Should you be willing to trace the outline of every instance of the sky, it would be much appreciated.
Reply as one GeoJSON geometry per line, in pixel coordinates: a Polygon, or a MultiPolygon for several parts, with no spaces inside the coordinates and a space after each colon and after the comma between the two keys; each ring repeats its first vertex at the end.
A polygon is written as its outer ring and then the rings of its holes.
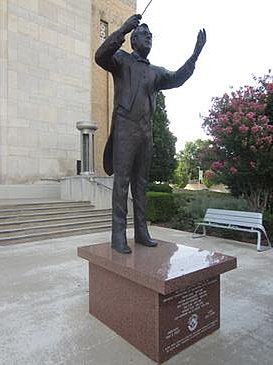
{"type": "MultiPolygon", "coordinates": [[[[205,28],[207,35],[207,42],[197,62],[195,71],[191,78],[180,88],[164,91],[166,98],[166,108],[170,124],[170,129],[177,138],[176,148],[178,152],[184,148],[185,142],[208,138],[202,128],[202,120],[199,115],[207,115],[212,103],[212,97],[221,96],[226,92],[230,93],[232,87],[236,90],[241,86],[253,84],[252,74],[259,76],[266,74],[269,69],[273,67],[273,4],[272,0],[187,0],[153,0],[151,4],[143,16],[142,22],[147,23],[153,34],[153,49],[148,57],[152,64],[164,67],[173,71],[179,69],[192,54],[199,29],[205,28]]],[[[137,12],[141,13],[150,0],[137,0],[137,12]]]]}

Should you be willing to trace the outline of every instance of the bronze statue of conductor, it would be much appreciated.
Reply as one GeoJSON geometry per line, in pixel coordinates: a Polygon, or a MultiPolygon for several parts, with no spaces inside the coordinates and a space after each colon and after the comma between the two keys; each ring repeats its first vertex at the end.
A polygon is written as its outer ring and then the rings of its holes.
{"type": "Polygon", "coordinates": [[[150,247],[155,247],[158,243],[150,238],[145,217],[145,195],[148,181],[152,152],[152,127],[151,120],[155,105],[155,93],[160,90],[180,87],[193,74],[195,63],[206,41],[206,34],[204,29],[199,31],[194,51],[192,55],[181,68],[174,72],[169,71],[164,68],[151,65],[147,58],[152,46],[152,35],[147,25],[140,23],[141,15],[133,15],[117,30],[108,37],[98,49],[95,56],[96,63],[104,69],[112,74],[114,82],[114,106],[111,132],[104,153],[104,169],[108,175],[114,174],[114,183],[112,201],[112,237],[111,246],[119,252],[124,253],[131,253],[131,248],[127,245],[126,232],[127,200],[129,184],[130,182],[134,209],[134,232],[135,242],[150,247]],[[131,46],[134,52],[130,53],[120,49],[125,39],[125,35],[131,32],[131,46]]]}

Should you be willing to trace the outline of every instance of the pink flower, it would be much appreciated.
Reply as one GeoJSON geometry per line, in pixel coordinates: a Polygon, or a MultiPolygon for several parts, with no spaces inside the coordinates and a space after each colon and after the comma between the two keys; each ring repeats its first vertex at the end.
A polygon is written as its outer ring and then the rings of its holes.
{"type": "Polygon", "coordinates": [[[262,127],[257,125],[254,125],[251,129],[252,132],[255,133],[260,132],[258,131],[262,130],[262,127]]]}
{"type": "Polygon", "coordinates": [[[248,132],[249,129],[250,128],[245,125],[243,124],[239,126],[238,129],[240,133],[244,133],[248,132]]]}
{"type": "Polygon", "coordinates": [[[246,117],[252,121],[255,120],[255,113],[251,112],[250,112],[246,114],[246,117]]]}
{"type": "Polygon", "coordinates": [[[264,110],[266,106],[265,104],[254,103],[254,105],[253,105],[256,110],[259,111],[264,111],[264,110]]]}
{"type": "Polygon", "coordinates": [[[238,171],[233,165],[230,169],[231,174],[236,174],[238,171]]]}
{"type": "Polygon", "coordinates": [[[268,92],[269,93],[273,93],[273,83],[269,83],[267,84],[266,85],[266,89],[268,92]]]}
{"type": "Polygon", "coordinates": [[[261,122],[265,124],[269,122],[269,118],[266,116],[262,116],[260,119],[261,122]]]}
{"type": "Polygon", "coordinates": [[[211,166],[213,168],[211,169],[217,170],[221,169],[223,166],[222,162],[218,161],[214,162],[213,162],[211,166]]]}
{"type": "Polygon", "coordinates": [[[223,123],[227,123],[228,121],[228,116],[225,114],[221,115],[220,114],[219,121],[223,123]]]}
{"type": "Polygon", "coordinates": [[[257,165],[255,161],[251,161],[250,164],[251,167],[255,169],[256,169],[257,165]]]}
{"type": "Polygon", "coordinates": [[[255,145],[257,146],[255,147],[259,147],[260,144],[261,146],[262,142],[262,138],[257,138],[256,141],[255,145]]]}
{"type": "Polygon", "coordinates": [[[271,144],[272,144],[273,138],[271,135],[269,136],[263,137],[262,139],[263,141],[268,143],[271,144]]]}
{"type": "Polygon", "coordinates": [[[215,173],[213,171],[207,170],[204,175],[206,179],[210,179],[214,177],[215,175],[215,173]]]}
{"type": "Polygon", "coordinates": [[[232,127],[227,127],[225,130],[226,134],[230,135],[232,132],[232,127]]]}
{"type": "Polygon", "coordinates": [[[236,124],[239,122],[240,118],[239,114],[236,112],[235,112],[233,116],[233,122],[236,124]]]}
{"type": "Polygon", "coordinates": [[[265,144],[269,143],[267,144],[271,145],[273,142],[273,136],[269,135],[271,136],[260,137],[262,138],[257,138],[256,142],[256,146],[257,146],[265,144]]]}

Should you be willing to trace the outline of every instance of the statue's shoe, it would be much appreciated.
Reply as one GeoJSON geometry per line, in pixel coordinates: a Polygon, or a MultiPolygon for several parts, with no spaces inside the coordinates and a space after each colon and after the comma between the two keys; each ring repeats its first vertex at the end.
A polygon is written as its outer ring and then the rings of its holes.
{"type": "Polygon", "coordinates": [[[150,238],[140,237],[135,237],[135,242],[139,244],[141,244],[148,247],[156,247],[158,243],[157,241],[150,238]]]}
{"type": "Polygon", "coordinates": [[[113,243],[112,241],[111,247],[117,251],[117,252],[121,253],[128,254],[132,252],[131,248],[126,244],[128,243],[113,243]]]}

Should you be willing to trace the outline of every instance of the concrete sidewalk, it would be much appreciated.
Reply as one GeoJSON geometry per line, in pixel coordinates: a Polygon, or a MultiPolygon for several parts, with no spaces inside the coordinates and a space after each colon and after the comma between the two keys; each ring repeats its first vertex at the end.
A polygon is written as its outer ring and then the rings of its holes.
{"type": "MultiPolygon", "coordinates": [[[[108,241],[110,237],[109,231],[90,235],[78,236],[10,246],[0,248],[0,364],[11,365],[57,365],[61,364],[82,365],[150,365],[156,364],[88,313],[88,267],[87,262],[77,257],[77,247],[108,241]]],[[[221,275],[221,328],[166,362],[165,365],[218,365],[222,364],[237,365],[271,365],[273,361],[273,283],[272,275],[273,249],[257,254],[256,246],[212,237],[207,237],[193,240],[189,233],[152,226],[150,230],[154,238],[165,240],[224,253],[238,258],[238,269],[221,275]]],[[[128,230],[128,236],[133,238],[133,230],[128,230]]]]}

